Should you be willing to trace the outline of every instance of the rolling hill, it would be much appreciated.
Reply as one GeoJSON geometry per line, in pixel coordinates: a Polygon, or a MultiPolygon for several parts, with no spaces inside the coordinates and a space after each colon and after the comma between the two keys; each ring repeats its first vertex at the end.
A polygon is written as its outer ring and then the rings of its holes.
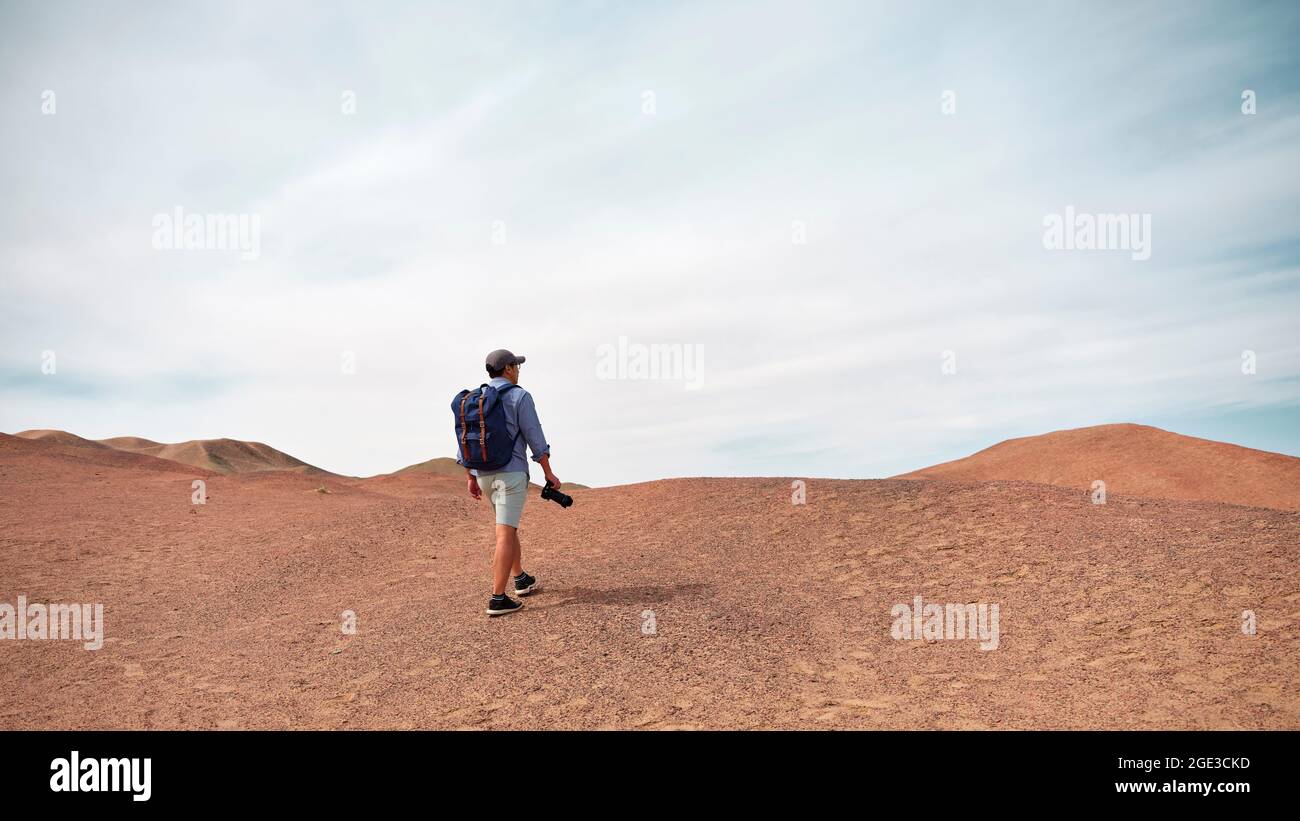
{"type": "Polygon", "coordinates": [[[1104,480],[1107,493],[1181,500],[1213,501],[1286,510],[1300,510],[1300,458],[1177,434],[1154,427],[1132,424],[1113,424],[1052,432],[1041,435],[1008,440],[964,458],[893,477],[901,479],[934,479],[969,482],[999,480],[1029,481],[1089,491],[1094,480],[1104,480]]]}
{"type": "Polygon", "coordinates": [[[263,443],[242,441],[228,438],[185,441],[173,444],[161,443],[135,436],[114,437],[100,440],[88,440],[65,431],[41,429],[23,431],[14,435],[22,438],[76,447],[107,448],[158,458],[222,474],[235,474],[265,471],[294,470],[311,473],[329,473],[263,443]]]}

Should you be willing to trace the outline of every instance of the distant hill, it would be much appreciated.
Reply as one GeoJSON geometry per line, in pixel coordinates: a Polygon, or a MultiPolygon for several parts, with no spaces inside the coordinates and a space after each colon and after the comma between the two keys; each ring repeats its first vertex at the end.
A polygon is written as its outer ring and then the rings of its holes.
{"type": "Polygon", "coordinates": [[[224,474],[246,473],[273,470],[298,470],[327,473],[320,469],[263,443],[244,441],[226,438],[206,440],[194,440],[173,444],[151,443],[147,440],[139,440],[142,444],[111,445],[132,437],[120,437],[113,440],[99,440],[103,443],[124,450],[145,454],[215,471],[224,474]]]}
{"type": "Polygon", "coordinates": [[[149,447],[162,447],[162,444],[145,438],[132,436],[123,436],[97,440],[97,442],[114,448],[136,452],[149,447]]]}
{"type": "MultiPolygon", "coordinates": [[[[307,463],[266,444],[225,438],[217,439],[193,440],[170,444],[135,436],[123,436],[94,440],[86,439],[66,431],[49,429],[23,431],[13,435],[20,438],[65,447],[124,452],[161,459],[222,474],[243,474],[270,471],[293,471],[336,475],[307,463]]],[[[460,478],[465,471],[452,457],[438,457],[405,467],[387,476],[422,474],[460,478]]],[[[561,490],[588,489],[585,485],[563,482],[561,490]]],[[[540,472],[533,470],[535,480],[540,472]]]]}
{"type": "MultiPolygon", "coordinates": [[[[21,473],[14,475],[26,475],[33,479],[63,475],[65,470],[71,469],[75,474],[89,466],[144,471],[150,473],[182,473],[187,476],[196,475],[192,466],[114,448],[61,431],[25,431],[19,435],[0,434],[0,463],[7,468],[23,467],[21,473]]],[[[206,475],[211,472],[201,471],[206,475]]]]}
{"type": "Polygon", "coordinates": [[[1131,424],[1114,424],[1059,431],[1005,441],[967,457],[894,477],[904,479],[938,479],[960,481],[1021,480],[1088,490],[1094,480],[1104,480],[1108,493],[1171,499],[1227,502],[1232,504],[1300,511],[1300,458],[1177,434],[1154,427],[1131,424]]]}
{"type": "Polygon", "coordinates": [[[29,440],[42,441],[64,445],[83,447],[94,447],[98,448],[111,447],[110,445],[92,440],[88,440],[66,431],[51,429],[33,429],[19,432],[13,435],[29,440]]]}
{"type": "Polygon", "coordinates": [[[460,477],[464,475],[464,468],[457,464],[455,460],[449,457],[438,457],[410,465],[393,473],[398,474],[430,473],[435,475],[460,477]]]}
{"type": "Polygon", "coordinates": [[[17,433],[18,437],[80,447],[109,448],[163,459],[223,474],[234,474],[282,470],[328,473],[263,443],[228,439],[193,440],[172,444],[159,443],[139,437],[129,436],[115,437],[99,440],[88,440],[65,431],[53,430],[30,430],[17,433]]]}
{"type": "MultiPolygon", "coordinates": [[[[411,465],[394,472],[394,475],[424,473],[442,476],[449,476],[459,478],[465,476],[465,469],[452,458],[448,457],[438,457],[411,465]]],[[[562,482],[560,489],[566,491],[572,489],[589,489],[588,486],[576,483],[562,482]]],[[[533,470],[534,479],[540,476],[540,471],[533,470]]],[[[541,481],[534,481],[533,484],[541,486],[541,481]]]]}

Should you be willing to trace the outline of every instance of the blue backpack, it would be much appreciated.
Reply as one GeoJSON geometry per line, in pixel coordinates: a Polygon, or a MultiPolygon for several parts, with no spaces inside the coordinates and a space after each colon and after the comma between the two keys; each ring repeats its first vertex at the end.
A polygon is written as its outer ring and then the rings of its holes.
{"type": "Polygon", "coordinates": [[[512,438],[508,434],[504,394],[518,385],[506,385],[499,389],[485,383],[474,390],[464,389],[457,394],[451,405],[455,420],[460,459],[465,467],[485,472],[499,471],[511,462],[518,434],[512,438]]]}

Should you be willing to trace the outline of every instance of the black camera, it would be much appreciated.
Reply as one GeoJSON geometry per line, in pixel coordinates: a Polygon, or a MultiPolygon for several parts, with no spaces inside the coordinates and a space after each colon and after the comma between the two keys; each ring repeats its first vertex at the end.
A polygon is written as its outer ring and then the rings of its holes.
{"type": "Polygon", "coordinates": [[[542,489],[540,497],[557,503],[563,508],[569,508],[573,503],[573,498],[553,486],[548,480],[542,489]]]}

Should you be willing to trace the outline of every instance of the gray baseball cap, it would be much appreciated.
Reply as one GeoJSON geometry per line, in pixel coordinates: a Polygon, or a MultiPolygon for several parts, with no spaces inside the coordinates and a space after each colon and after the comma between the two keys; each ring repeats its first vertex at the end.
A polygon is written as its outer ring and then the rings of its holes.
{"type": "Polygon", "coordinates": [[[504,349],[499,349],[493,351],[487,355],[485,363],[488,369],[495,371],[501,370],[510,365],[515,365],[524,363],[526,358],[523,356],[517,356],[508,350],[504,349]]]}

